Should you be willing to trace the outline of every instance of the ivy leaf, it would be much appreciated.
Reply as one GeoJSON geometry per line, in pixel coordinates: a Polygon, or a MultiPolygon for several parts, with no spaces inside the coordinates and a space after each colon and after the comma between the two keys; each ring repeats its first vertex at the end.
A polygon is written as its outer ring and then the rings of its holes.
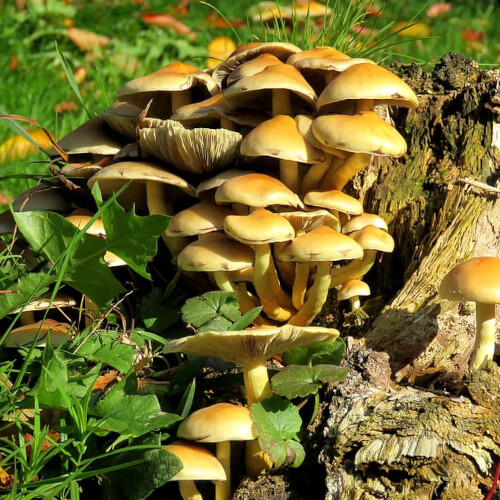
{"type": "Polygon", "coordinates": [[[137,437],[151,431],[170,427],[183,418],[178,415],[163,412],[156,396],[152,394],[137,394],[137,379],[136,374],[132,372],[113,388],[95,408],[96,415],[103,418],[101,429],[112,431],[125,435],[137,437]]]}
{"type": "Polygon", "coordinates": [[[122,285],[114,276],[104,261],[103,257],[106,250],[106,244],[102,238],[85,234],[79,234],[80,230],[60,215],[52,212],[32,211],[30,212],[14,212],[14,217],[21,233],[35,251],[43,254],[53,265],[58,273],[64,273],[62,280],[89,297],[100,306],[104,306],[117,295],[125,291],[122,285]],[[60,257],[71,251],[67,265],[64,264],[65,259],[60,257]]]}
{"type": "MultiPolygon", "coordinates": [[[[134,207],[128,212],[121,207],[117,200],[106,201],[106,208],[102,210],[101,217],[106,233],[106,249],[120,257],[137,273],[147,279],[152,279],[146,268],[147,263],[156,255],[158,238],[168,227],[171,217],[166,215],[136,216],[134,207]]],[[[95,183],[92,189],[92,193],[100,209],[104,204],[98,183],[95,183]]]]}
{"type": "Polygon", "coordinates": [[[161,448],[161,436],[157,434],[151,434],[132,440],[129,446],[157,446],[159,449],[142,449],[127,451],[116,456],[113,460],[113,465],[119,466],[133,461],[142,460],[140,464],[125,468],[117,467],[117,470],[107,474],[112,486],[120,491],[109,497],[114,498],[125,498],[129,500],[141,500],[148,497],[153,492],[164,484],[182,470],[182,463],[176,455],[161,448]]]}
{"type": "Polygon", "coordinates": [[[272,397],[261,402],[253,404],[250,408],[252,420],[253,420],[259,437],[259,443],[262,450],[268,453],[274,464],[278,467],[286,463],[291,465],[297,458],[297,446],[291,447],[289,441],[296,439],[302,425],[302,421],[297,407],[290,402],[282,399],[276,396],[272,397]]]}
{"type": "Polygon", "coordinates": [[[291,349],[282,354],[282,359],[286,365],[332,364],[339,365],[345,354],[345,343],[343,339],[339,337],[333,342],[325,342],[314,344],[309,346],[291,349]]]}
{"type": "Polygon", "coordinates": [[[319,388],[325,383],[334,383],[345,379],[348,369],[339,367],[334,365],[317,365],[313,367],[304,365],[289,365],[272,377],[271,382],[273,390],[279,395],[291,399],[299,397],[305,397],[311,394],[316,394],[319,388]]]}
{"type": "Polygon", "coordinates": [[[204,293],[200,296],[188,299],[181,309],[182,319],[186,324],[190,324],[201,331],[225,331],[231,329],[233,324],[241,317],[239,310],[239,304],[235,292],[212,291],[204,293]]]}

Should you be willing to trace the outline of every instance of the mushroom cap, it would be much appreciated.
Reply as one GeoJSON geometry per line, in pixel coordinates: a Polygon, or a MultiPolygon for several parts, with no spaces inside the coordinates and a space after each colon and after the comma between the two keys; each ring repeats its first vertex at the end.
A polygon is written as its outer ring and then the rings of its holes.
{"type": "Polygon", "coordinates": [[[103,168],[100,165],[87,163],[68,163],[61,168],[61,172],[64,176],[69,177],[75,177],[79,178],[88,179],[97,172],[103,168]]]}
{"type": "Polygon", "coordinates": [[[372,111],[363,111],[352,115],[323,115],[316,118],[313,123],[312,128],[313,134],[320,143],[329,148],[337,148],[345,151],[367,153],[378,155],[387,155],[400,158],[406,151],[407,147],[406,142],[396,129],[385,122],[372,111]]]}
{"type": "Polygon", "coordinates": [[[445,299],[459,301],[473,301],[488,304],[495,304],[500,303],[500,259],[496,257],[476,257],[460,263],[455,266],[442,280],[439,290],[439,294],[445,299]]]}
{"type": "Polygon", "coordinates": [[[256,245],[273,243],[291,240],[295,234],[293,227],[284,217],[264,209],[258,209],[247,215],[240,216],[236,215],[229,215],[224,221],[224,229],[227,235],[236,240],[247,245],[256,245]]]}
{"type": "Polygon", "coordinates": [[[136,136],[136,129],[139,123],[139,117],[142,111],[141,108],[125,102],[115,102],[108,108],[102,111],[101,116],[112,129],[130,139],[135,140],[136,136]]]}
{"type": "Polygon", "coordinates": [[[179,458],[183,465],[183,469],[169,480],[172,481],[181,481],[186,480],[195,481],[200,480],[223,481],[227,479],[226,474],[222,465],[212,453],[204,447],[181,441],[176,441],[165,446],[164,449],[174,454],[179,458]]]}
{"type": "MultiPolygon", "coordinates": [[[[52,301],[51,299],[52,295],[52,291],[49,291],[32,301],[26,304],[22,308],[23,312],[26,311],[40,311],[53,308],[62,308],[74,306],[77,304],[76,300],[68,294],[59,291],[52,301]]],[[[10,312],[12,313],[16,313],[22,310],[20,307],[10,312]]]]}
{"type": "Polygon", "coordinates": [[[349,237],[356,241],[364,250],[372,250],[386,252],[392,252],[394,248],[394,240],[390,234],[385,230],[373,225],[366,225],[362,229],[355,231],[349,233],[349,237]]]}
{"type": "Polygon", "coordinates": [[[40,184],[28,189],[16,197],[16,198],[13,202],[13,209],[15,212],[26,211],[35,211],[40,210],[44,211],[51,210],[49,211],[65,212],[71,208],[71,201],[65,192],[60,187],[53,185],[40,184]]]}
{"type": "Polygon", "coordinates": [[[311,49],[301,51],[291,55],[286,61],[287,64],[291,64],[297,66],[298,62],[304,59],[316,59],[349,60],[350,58],[348,55],[332,47],[326,46],[318,46],[311,49]]]}
{"type": "Polygon", "coordinates": [[[226,105],[232,108],[256,108],[270,110],[272,107],[272,90],[286,90],[290,92],[291,97],[295,96],[299,98],[301,102],[300,107],[305,103],[314,108],[317,97],[316,93],[313,89],[296,68],[290,65],[282,64],[267,67],[258,73],[241,79],[223,91],[224,101],[226,105]]]}
{"type": "Polygon", "coordinates": [[[381,66],[369,63],[359,63],[351,66],[343,71],[329,83],[318,98],[317,107],[319,113],[327,113],[335,110],[335,104],[342,101],[364,99],[373,99],[378,104],[384,104],[407,107],[413,109],[418,106],[418,100],[412,89],[401,79],[381,66]]]}
{"type": "Polygon", "coordinates": [[[263,43],[257,42],[252,42],[250,44],[238,47],[230,57],[220,63],[213,71],[212,76],[221,89],[225,86],[225,80],[232,71],[241,64],[248,60],[258,56],[263,53],[271,53],[284,62],[290,55],[301,51],[301,49],[294,44],[283,42],[267,42],[263,43]]]}
{"type": "Polygon", "coordinates": [[[368,225],[376,226],[388,232],[388,226],[384,219],[376,214],[366,213],[362,213],[362,214],[354,216],[342,225],[342,233],[347,234],[359,230],[368,225]]]}
{"type": "Polygon", "coordinates": [[[242,364],[256,360],[267,359],[274,355],[297,347],[301,347],[320,342],[332,342],[339,334],[338,330],[322,327],[308,327],[288,325],[278,327],[263,327],[237,331],[210,331],[200,332],[195,335],[173,340],[166,344],[164,352],[181,352],[218,357],[226,361],[238,364],[242,364]]]}
{"type": "Polygon", "coordinates": [[[370,288],[368,284],[358,279],[349,279],[341,286],[337,292],[337,300],[340,301],[347,300],[354,297],[361,296],[369,296],[371,292],[370,288]]]}
{"type": "MultiPolygon", "coordinates": [[[[89,120],[57,141],[60,148],[70,155],[81,155],[85,154],[94,155],[114,155],[120,151],[126,142],[115,138],[111,129],[106,122],[104,118],[98,117],[89,120]]],[[[50,149],[50,156],[59,155],[54,149],[50,149]]]]}
{"type": "Polygon", "coordinates": [[[213,176],[200,182],[196,189],[196,195],[198,196],[203,193],[207,191],[214,190],[223,184],[228,180],[239,176],[246,175],[250,173],[254,173],[253,171],[238,169],[229,169],[220,172],[213,176]]]}
{"type": "Polygon", "coordinates": [[[177,433],[178,437],[192,441],[207,443],[214,443],[228,441],[243,441],[256,439],[258,436],[248,408],[228,403],[219,403],[206,407],[202,408],[194,412],[180,423],[177,433]]]}
{"type": "Polygon", "coordinates": [[[240,152],[242,156],[264,156],[293,161],[301,163],[315,163],[325,161],[326,155],[322,150],[314,148],[300,133],[295,119],[286,115],[277,115],[272,118],[261,123],[245,136],[241,143],[240,152]]]}
{"type": "Polygon", "coordinates": [[[139,141],[141,149],[145,154],[154,156],[171,164],[179,170],[199,175],[206,175],[226,168],[239,160],[239,151],[242,135],[238,132],[225,129],[198,128],[190,129],[185,128],[182,124],[174,120],[164,120],[155,123],[153,127],[144,127],[139,130],[139,141]]]}
{"type": "Polygon", "coordinates": [[[304,203],[308,205],[320,207],[338,211],[347,214],[361,214],[363,211],[363,207],[360,201],[353,197],[336,189],[331,190],[311,191],[306,194],[304,198],[304,203]]]}
{"type": "Polygon", "coordinates": [[[298,196],[280,181],[266,174],[254,173],[249,174],[233,177],[217,188],[215,195],[215,200],[217,204],[230,203],[240,203],[252,207],[261,208],[272,205],[283,205],[297,207],[303,206],[298,196]]]}
{"type": "Polygon", "coordinates": [[[230,73],[227,79],[227,85],[229,86],[241,79],[255,74],[270,66],[285,64],[274,55],[270,53],[262,53],[256,57],[248,60],[243,63],[230,73]]]}
{"type": "Polygon", "coordinates": [[[252,249],[236,241],[229,239],[224,233],[209,233],[202,239],[189,244],[177,255],[177,264],[180,269],[187,271],[203,271],[207,272],[224,271],[243,269],[253,265],[254,257],[254,253],[252,249]]]}
{"type": "Polygon", "coordinates": [[[327,226],[318,226],[310,231],[298,236],[290,243],[285,246],[280,253],[278,258],[285,261],[304,262],[337,261],[348,259],[359,259],[363,257],[363,250],[359,244],[351,238],[338,232],[327,226]]]}
{"type": "Polygon", "coordinates": [[[200,202],[179,212],[172,217],[170,224],[166,232],[167,236],[194,236],[223,229],[224,225],[224,220],[227,216],[232,215],[231,209],[225,206],[221,206],[206,202],[200,202]]]}
{"type": "Polygon", "coordinates": [[[40,347],[45,346],[47,336],[50,332],[50,340],[52,345],[56,346],[62,343],[67,339],[72,327],[70,324],[62,323],[47,318],[47,319],[31,324],[21,326],[11,330],[5,339],[3,345],[5,347],[19,347],[29,345],[33,343],[38,333],[37,346],[40,347]]]}
{"type": "Polygon", "coordinates": [[[338,217],[334,213],[321,209],[320,210],[308,211],[300,211],[280,212],[279,216],[285,218],[290,222],[296,234],[297,233],[307,232],[318,226],[328,226],[337,231],[340,231],[340,222],[338,217]]]}

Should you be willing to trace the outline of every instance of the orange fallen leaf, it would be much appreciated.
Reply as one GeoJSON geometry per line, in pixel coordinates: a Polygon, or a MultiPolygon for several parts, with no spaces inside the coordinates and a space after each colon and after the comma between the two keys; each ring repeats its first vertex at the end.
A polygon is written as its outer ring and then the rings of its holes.
{"type": "MultiPolygon", "coordinates": [[[[0,205],[6,205],[12,200],[10,200],[1,193],[0,194],[0,205]]],[[[5,291],[0,291],[0,293],[13,293],[13,291],[9,290],[3,290],[5,291]]]]}
{"type": "Polygon", "coordinates": [[[16,70],[18,66],[18,57],[16,53],[13,53],[11,56],[11,62],[9,68],[12,71],[16,70]]]}
{"type": "Polygon", "coordinates": [[[53,106],[53,111],[59,114],[67,112],[74,112],[78,110],[78,107],[76,103],[72,101],[68,101],[66,102],[60,103],[53,106]]]}
{"type": "MultiPolygon", "coordinates": [[[[25,157],[38,151],[30,142],[20,135],[16,135],[6,140],[4,143],[0,144],[0,162],[3,162],[7,160],[13,160],[25,157]]],[[[43,149],[48,150],[52,145],[45,133],[40,129],[27,132],[31,138],[43,149]]]]}
{"type": "Polygon", "coordinates": [[[110,370],[109,372],[99,376],[96,381],[94,385],[92,390],[95,391],[104,391],[108,385],[116,379],[118,375],[118,370],[110,370]]]}
{"type": "Polygon", "coordinates": [[[215,14],[211,14],[205,18],[205,24],[210,27],[221,28],[221,29],[226,28],[229,26],[236,28],[242,27],[246,26],[246,22],[242,21],[239,19],[227,20],[215,14]]]}
{"type": "Polygon", "coordinates": [[[0,490],[10,489],[13,485],[14,483],[13,476],[7,472],[4,468],[0,467],[0,490]]]}
{"type": "Polygon", "coordinates": [[[481,31],[476,31],[470,28],[467,28],[462,31],[460,35],[465,41],[470,42],[479,42],[483,41],[485,33],[481,31]]]}
{"type": "Polygon", "coordinates": [[[377,31],[377,30],[373,29],[360,24],[361,25],[355,25],[351,27],[351,31],[361,36],[370,37],[376,35],[377,31]]]}
{"type": "Polygon", "coordinates": [[[73,74],[73,76],[77,84],[81,84],[87,77],[88,72],[85,66],[78,66],[75,70],[73,74]]]}
{"type": "Polygon", "coordinates": [[[226,36],[215,37],[208,45],[208,55],[206,65],[209,68],[215,68],[220,62],[228,57],[236,48],[236,43],[230,38],[226,36]]]}
{"type": "Polygon", "coordinates": [[[90,51],[96,48],[107,46],[110,42],[110,38],[105,36],[96,34],[96,33],[78,28],[72,26],[68,29],[67,36],[80,50],[85,51],[90,51]]]}
{"type": "Polygon", "coordinates": [[[409,25],[405,22],[401,22],[394,25],[393,31],[397,32],[397,36],[408,37],[423,37],[430,36],[431,32],[430,27],[426,24],[421,22],[417,22],[409,25]]]}
{"type": "MultiPolygon", "coordinates": [[[[57,442],[60,441],[60,435],[56,430],[48,429],[47,436],[52,440],[44,439],[42,444],[40,448],[40,452],[41,451],[45,450],[53,446],[53,441],[57,442]]],[[[30,443],[33,439],[33,434],[26,432],[24,434],[24,439],[26,443],[30,443]]],[[[28,444],[26,448],[26,452],[28,456],[32,453],[32,445],[28,444]]]]}
{"type": "Polygon", "coordinates": [[[434,18],[439,16],[447,12],[451,9],[452,5],[450,2],[446,2],[442,3],[436,3],[432,5],[427,9],[426,14],[429,18],[434,18]]]}
{"type": "Polygon", "coordinates": [[[189,40],[193,41],[198,37],[191,29],[191,28],[180,21],[173,16],[169,14],[163,13],[151,13],[149,14],[142,14],[141,17],[143,21],[147,24],[153,25],[162,28],[172,29],[176,32],[181,35],[187,36],[189,40]]]}

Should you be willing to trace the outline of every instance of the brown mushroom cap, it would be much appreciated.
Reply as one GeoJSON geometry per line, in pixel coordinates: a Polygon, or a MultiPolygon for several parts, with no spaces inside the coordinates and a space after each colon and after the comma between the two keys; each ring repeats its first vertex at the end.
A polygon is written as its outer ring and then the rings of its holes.
{"type": "Polygon", "coordinates": [[[368,225],[376,226],[388,232],[388,228],[387,224],[383,218],[375,214],[366,213],[362,213],[362,214],[354,216],[342,225],[342,233],[347,234],[359,230],[368,225]]]}
{"type": "Polygon", "coordinates": [[[45,346],[47,336],[50,334],[51,345],[56,346],[64,342],[68,337],[71,331],[71,325],[65,323],[61,323],[48,318],[33,324],[24,325],[11,330],[3,342],[3,347],[18,347],[30,345],[37,339],[36,345],[39,347],[45,346]]]}
{"type": "Polygon", "coordinates": [[[142,111],[141,108],[125,102],[115,102],[108,108],[102,111],[101,116],[112,129],[122,135],[130,139],[135,140],[136,136],[136,129],[139,123],[139,117],[142,111]]]}
{"type": "Polygon", "coordinates": [[[311,191],[306,194],[304,198],[304,204],[324,208],[341,212],[345,214],[352,214],[357,215],[363,213],[363,206],[357,199],[339,190],[333,190],[311,191]]]}
{"type": "Polygon", "coordinates": [[[196,189],[196,195],[201,197],[201,196],[205,195],[210,191],[215,190],[224,183],[228,180],[239,176],[246,175],[250,173],[254,173],[253,171],[237,169],[229,169],[220,172],[213,176],[200,182],[196,189]]]}
{"type": "Polygon", "coordinates": [[[346,151],[400,157],[406,152],[407,147],[406,142],[396,129],[385,122],[372,111],[364,111],[353,115],[322,115],[315,119],[312,126],[313,133],[317,140],[323,145],[330,148],[336,148],[346,151]]]}
{"type": "Polygon", "coordinates": [[[458,301],[472,301],[490,304],[495,304],[500,303],[500,259],[495,257],[476,257],[458,264],[443,278],[439,290],[439,294],[445,299],[458,301]]]}
{"type": "Polygon", "coordinates": [[[322,114],[335,111],[337,103],[345,101],[364,99],[374,100],[376,104],[384,104],[407,107],[413,109],[418,106],[418,100],[412,89],[401,79],[381,66],[369,63],[360,63],[346,69],[330,82],[320,95],[317,104],[318,112],[322,114]]]}
{"type": "Polygon", "coordinates": [[[356,241],[364,250],[370,250],[386,252],[392,252],[394,248],[394,240],[390,234],[385,230],[372,225],[367,225],[361,229],[349,233],[349,237],[356,241]]]}
{"type": "Polygon", "coordinates": [[[251,418],[249,408],[227,403],[220,403],[202,408],[189,415],[186,419],[181,422],[176,435],[181,438],[202,443],[215,443],[223,441],[242,441],[255,439],[257,435],[254,424],[251,418]]]}
{"type": "Polygon", "coordinates": [[[355,297],[362,296],[369,296],[371,292],[368,284],[360,280],[356,279],[350,279],[343,284],[337,293],[337,300],[339,301],[348,300],[355,297]]]}

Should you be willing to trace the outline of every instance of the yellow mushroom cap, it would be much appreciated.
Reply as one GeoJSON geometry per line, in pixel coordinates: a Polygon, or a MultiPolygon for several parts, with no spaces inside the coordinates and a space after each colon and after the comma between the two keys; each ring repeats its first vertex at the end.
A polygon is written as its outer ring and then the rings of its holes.
{"type": "Polygon", "coordinates": [[[274,55],[270,53],[262,53],[256,57],[248,60],[243,63],[230,73],[227,79],[228,86],[233,84],[239,80],[257,73],[269,66],[283,64],[285,64],[274,55]]]}
{"type": "Polygon", "coordinates": [[[206,407],[202,408],[189,415],[186,419],[181,422],[176,435],[181,438],[204,443],[214,443],[226,441],[239,441],[252,440],[258,437],[248,408],[228,403],[219,403],[206,407]]]}
{"type": "Polygon", "coordinates": [[[362,204],[355,198],[339,190],[333,189],[335,190],[315,191],[311,191],[306,194],[304,198],[304,204],[325,208],[332,210],[337,210],[340,212],[347,214],[361,214],[363,210],[362,204]]]}
{"type": "Polygon", "coordinates": [[[359,230],[368,225],[372,225],[388,231],[388,227],[387,224],[383,218],[375,214],[366,213],[362,213],[362,214],[354,216],[342,225],[342,233],[347,234],[359,230]]]}
{"type": "Polygon", "coordinates": [[[37,337],[37,346],[45,346],[46,339],[50,332],[50,341],[53,346],[57,346],[66,340],[71,330],[71,325],[65,323],[61,323],[50,319],[46,319],[33,324],[24,325],[11,330],[5,339],[3,345],[5,347],[17,347],[26,346],[34,342],[37,337]]]}
{"type": "Polygon", "coordinates": [[[488,304],[495,304],[500,303],[500,259],[495,257],[476,257],[458,264],[443,278],[439,290],[439,294],[445,299],[458,301],[473,301],[488,304]]]}
{"type": "Polygon", "coordinates": [[[190,443],[182,441],[176,441],[165,446],[164,449],[176,455],[183,464],[183,469],[169,480],[172,481],[181,481],[185,480],[194,481],[201,480],[222,481],[226,481],[226,474],[222,465],[210,451],[200,446],[190,443]]]}
{"type": "Polygon", "coordinates": [[[337,292],[337,300],[340,301],[347,300],[359,296],[369,296],[371,292],[368,284],[360,280],[356,279],[349,279],[341,286],[337,292]]]}
{"type": "Polygon", "coordinates": [[[392,252],[394,248],[394,240],[390,234],[385,230],[372,225],[368,225],[359,230],[349,233],[349,237],[356,241],[364,250],[372,250],[386,252],[392,252]]]}

